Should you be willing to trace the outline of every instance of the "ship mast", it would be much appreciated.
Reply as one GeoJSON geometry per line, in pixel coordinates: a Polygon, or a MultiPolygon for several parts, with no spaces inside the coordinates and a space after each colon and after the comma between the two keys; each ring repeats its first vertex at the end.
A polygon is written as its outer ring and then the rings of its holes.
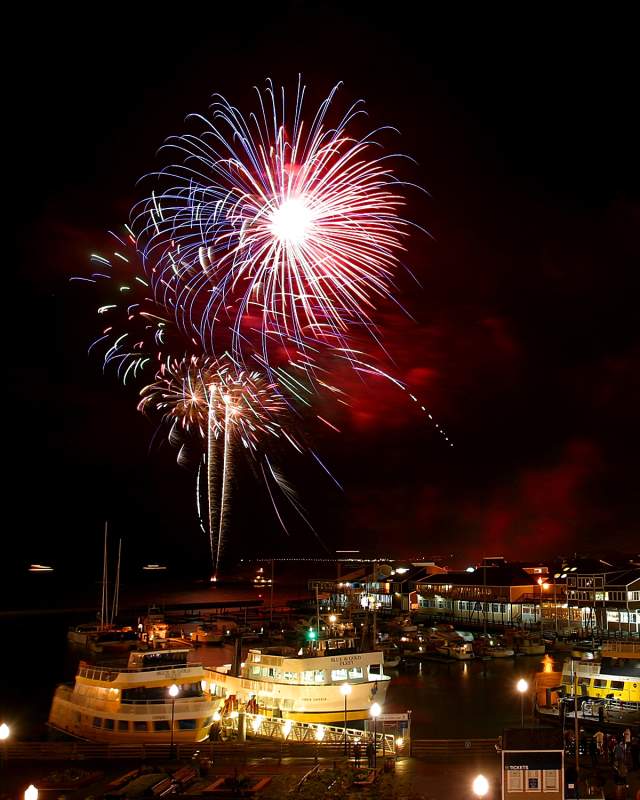
{"type": "Polygon", "coordinates": [[[108,532],[108,522],[105,520],[104,534],[103,557],[102,597],[101,601],[100,624],[100,628],[102,629],[106,627],[106,623],[108,611],[108,586],[107,582],[108,564],[107,548],[108,532]]]}

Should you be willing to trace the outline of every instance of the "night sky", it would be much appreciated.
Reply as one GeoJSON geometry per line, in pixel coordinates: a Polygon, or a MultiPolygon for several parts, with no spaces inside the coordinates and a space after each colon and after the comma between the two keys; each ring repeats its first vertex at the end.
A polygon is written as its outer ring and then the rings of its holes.
{"type": "MultiPolygon", "coordinates": [[[[326,548],[355,547],[403,556],[453,554],[455,562],[489,555],[547,557],[560,552],[639,549],[638,410],[638,270],[640,265],[638,188],[637,55],[630,18],[608,16],[562,18],[539,7],[519,18],[463,9],[445,19],[421,4],[358,5],[347,14],[322,3],[232,4],[206,14],[187,4],[169,12],[103,9],[104,17],[91,22],[57,11],[18,20],[22,44],[5,74],[5,193],[15,211],[15,256],[5,259],[5,356],[9,369],[5,425],[5,550],[19,562],[98,563],[103,519],[124,539],[131,564],[160,561],[195,572],[206,562],[207,544],[196,523],[192,473],[176,466],[173,449],[151,444],[155,427],[136,411],[137,389],[123,389],[86,350],[96,330],[94,302],[68,277],[88,273],[88,253],[104,250],[105,232],[127,222],[130,205],[142,196],[135,181],[160,164],[155,152],[166,136],[184,131],[187,112],[205,112],[211,95],[219,91],[243,109],[253,106],[252,87],[269,77],[293,90],[301,71],[313,106],[341,79],[338,110],[363,97],[373,123],[395,125],[401,132],[392,145],[419,162],[405,174],[430,194],[410,193],[409,215],[432,234],[412,237],[407,260],[423,288],[401,275],[401,299],[415,322],[391,308],[379,308],[394,371],[421,397],[456,445],[449,449],[402,393],[376,383],[336,420],[343,434],[313,427],[314,444],[343,486],[342,494],[308,462],[281,462],[326,548]]],[[[249,554],[309,553],[320,545],[293,517],[286,540],[248,469],[239,471],[235,491],[234,537],[249,554]]]]}

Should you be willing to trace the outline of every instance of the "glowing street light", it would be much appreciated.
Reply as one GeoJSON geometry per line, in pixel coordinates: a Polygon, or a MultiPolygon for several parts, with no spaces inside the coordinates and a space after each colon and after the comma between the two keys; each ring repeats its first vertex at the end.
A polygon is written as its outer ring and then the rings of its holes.
{"type": "Polygon", "coordinates": [[[168,692],[172,702],[171,720],[170,743],[170,757],[173,758],[174,756],[174,728],[175,706],[175,700],[178,695],[180,691],[179,687],[175,684],[172,684],[169,688],[168,692]]]}
{"type": "Polygon", "coordinates": [[[38,800],[38,789],[32,784],[24,791],[24,800],[38,800]]]}
{"type": "Polygon", "coordinates": [[[0,743],[1,747],[0,758],[0,768],[4,767],[4,765],[7,760],[7,742],[10,736],[11,732],[10,728],[5,722],[0,725],[0,743]]]}
{"type": "Polygon", "coordinates": [[[347,736],[347,701],[348,697],[351,693],[352,687],[349,683],[345,683],[340,686],[340,691],[344,698],[344,754],[346,755],[348,751],[347,736]]]}
{"type": "Polygon", "coordinates": [[[380,714],[382,710],[380,705],[376,702],[371,705],[370,710],[370,715],[374,721],[374,740],[373,744],[374,748],[373,759],[373,766],[375,770],[377,762],[377,719],[380,714]]]}
{"type": "Polygon", "coordinates": [[[476,797],[484,797],[488,793],[489,789],[489,784],[487,778],[480,774],[474,779],[472,786],[473,791],[476,797]]]}
{"type": "Polygon", "coordinates": [[[521,678],[517,683],[516,687],[521,696],[521,727],[524,728],[524,698],[525,694],[528,690],[529,686],[527,681],[521,678]]]}

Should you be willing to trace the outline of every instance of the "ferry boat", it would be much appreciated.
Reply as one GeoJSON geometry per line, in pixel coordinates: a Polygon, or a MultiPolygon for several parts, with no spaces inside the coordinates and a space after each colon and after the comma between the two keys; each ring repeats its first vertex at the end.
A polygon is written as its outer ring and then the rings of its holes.
{"type": "Polygon", "coordinates": [[[390,677],[384,673],[384,653],[380,650],[357,652],[352,641],[328,638],[315,643],[313,647],[302,648],[298,652],[289,648],[250,649],[244,662],[235,671],[231,665],[205,670],[210,693],[222,703],[221,709],[223,713],[237,704],[259,709],[259,713],[299,722],[326,723],[345,722],[345,697],[341,691],[341,685],[350,683],[351,691],[347,698],[347,721],[368,719],[372,702],[384,703],[390,677]]]}
{"type": "Polygon", "coordinates": [[[195,742],[204,740],[207,736],[220,701],[209,694],[203,665],[187,661],[191,647],[172,640],[163,640],[129,653],[128,667],[109,667],[80,662],[74,686],[61,685],[55,690],[49,717],[49,727],[75,737],[94,742],[114,743],[159,742],[195,742]],[[169,689],[174,684],[179,688],[176,698],[170,698],[169,689]]]}
{"type": "Polygon", "coordinates": [[[536,712],[540,717],[552,722],[561,722],[574,717],[577,706],[580,723],[589,726],[603,726],[616,727],[637,726],[640,722],[640,645],[627,643],[615,643],[604,645],[598,658],[594,660],[593,653],[580,653],[582,657],[566,658],[562,673],[552,672],[536,676],[536,712]]]}
{"type": "Polygon", "coordinates": [[[577,675],[578,695],[582,698],[597,698],[631,704],[640,705],[640,644],[616,642],[603,645],[598,658],[594,659],[592,654],[583,654],[581,659],[570,658],[564,662],[562,674],[562,688],[565,696],[573,696],[575,680],[577,675]]]}

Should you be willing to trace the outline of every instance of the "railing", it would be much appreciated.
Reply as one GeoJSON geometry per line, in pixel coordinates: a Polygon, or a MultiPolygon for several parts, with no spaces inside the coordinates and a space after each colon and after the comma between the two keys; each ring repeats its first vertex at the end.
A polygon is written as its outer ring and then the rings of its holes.
{"type": "Polygon", "coordinates": [[[78,670],[78,676],[93,680],[112,681],[116,680],[119,674],[143,673],[164,671],[173,672],[177,670],[195,672],[203,670],[203,665],[200,663],[174,664],[176,665],[165,664],[156,666],[132,668],[128,667],[108,668],[95,666],[81,661],[78,670]]]}
{"type": "MultiPolygon", "coordinates": [[[[60,700],[81,706],[87,709],[113,714],[140,715],[159,715],[169,716],[173,705],[171,701],[161,700],[135,701],[124,701],[100,699],[84,695],[76,702],[73,697],[73,692],[70,687],[63,686],[57,688],[54,697],[60,700]]],[[[175,714],[202,712],[204,703],[210,704],[213,713],[213,701],[203,695],[202,697],[178,698],[175,702],[175,714]]]]}
{"type": "MultiPolygon", "coordinates": [[[[129,760],[165,760],[171,756],[171,744],[96,744],[81,742],[15,742],[1,746],[0,751],[4,760],[50,761],[129,760]]],[[[270,755],[278,758],[285,757],[314,758],[318,755],[337,757],[342,753],[342,743],[333,741],[310,742],[263,740],[256,739],[248,742],[220,743],[207,742],[195,743],[176,743],[173,750],[178,759],[188,759],[197,754],[214,758],[247,758],[253,754],[270,755]]],[[[499,745],[499,739],[413,739],[411,750],[414,757],[431,759],[437,761],[495,754],[499,745]]]]}
{"type": "Polygon", "coordinates": [[[499,743],[499,739],[456,739],[452,740],[440,739],[414,739],[411,743],[411,752],[414,757],[438,760],[455,759],[459,757],[495,754],[499,743]]]}
{"type": "MultiPolygon", "coordinates": [[[[329,745],[333,744],[344,746],[345,738],[348,747],[361,742],[373,741],[373,733],[360,730],[347,728],[345,733],[344,727],[311,723],[301,723],[274,717],[268,717],[258,714],[246,713],[246,729],[247,735],[257,738],[263,738],[288,742],[329,745]]],[[[378,749],[391,755],[395,753],[395,740],[394,735],[376,732],[376,745],[378,749]]],[[[240,716],[233,718],[225,718],[230,729],[238,730],[240,716]]]]}
{"type": "Polygon", "coordinates": [[[603,646],[603,650],[615,652],[620,655],[636,655],[640,656],[640,644],[630,643],[619,641],[614,641],[603,646]]]}
{"type": "MultiPolygon", "coordinates": [[[[0,756],[3,762],[18,761],[54,761],[58,762],[104,760],[114,761],[131,759],[139,761],[166,760],[173,756],[170,743],[116,744],[99,744],[80,742],[14,742],[0,746],[0,756]]],[[[198,754],[215,759],[223,758],[244,759],[254,756],[291,757],[314,759],[319,755],[335,758],[342,753],[342,744],[319,742],[313,743],[266,740],[255,740],[250,742],[216,743],[207,741],[199,743],[174,743],[173,754],[179,759],[189,759],[198,754]]]]}

